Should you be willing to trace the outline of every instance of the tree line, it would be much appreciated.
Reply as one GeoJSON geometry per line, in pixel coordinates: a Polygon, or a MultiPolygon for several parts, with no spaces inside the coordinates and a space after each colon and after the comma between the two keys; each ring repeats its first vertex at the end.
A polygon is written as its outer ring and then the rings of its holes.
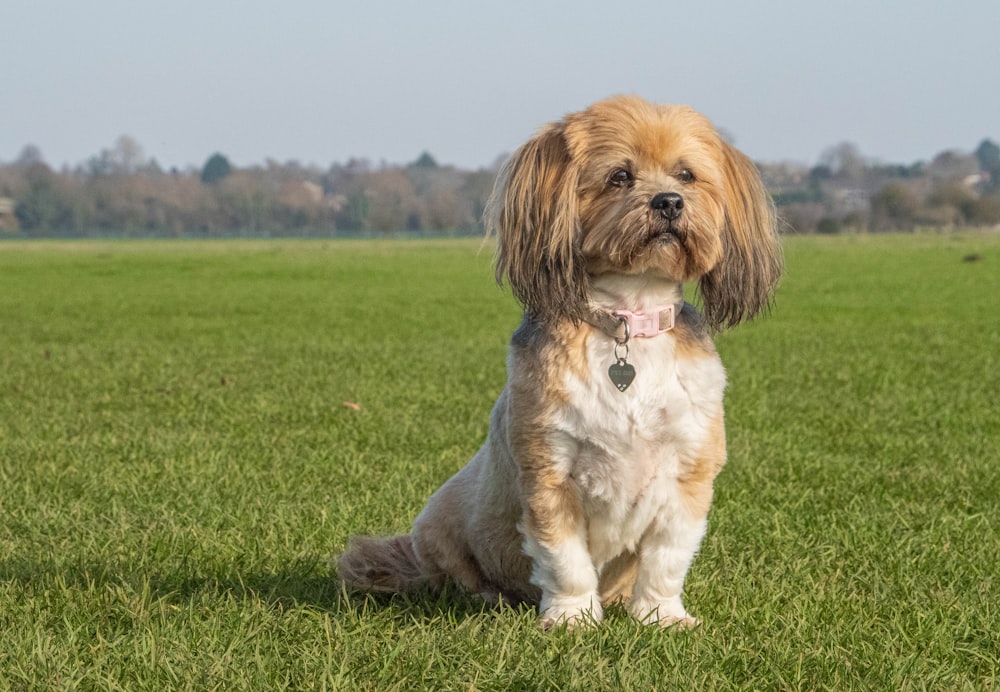
{"type": "Polygon", "coordinates": [[[983,139],[972,153],[950,150],[940,152],[929,162],[920,161],[907,165],[880,163],[866,159],[852,143],[842,143],[827,150],[817,165],[810,167],[794,164],[762,164],[761,170],[788,230],[805,233],[913,231],[922,228],[986,227],[1000,225],[1000,146],[991,140],[983,139]]]}
{"type": "Polygon", "coordinates": [[[35,146],[26,147],[15,161],[0,166],[0,197],[13,212],[4,215],[0,204],[0,231],[28,237],[80,237],[113,235],[127,237],[325,236],[386,233],[403,231],[440,234],[471,234],[481,232],[481,218],[496,170],[465,171],[439,164],[426,152],[409,165],[376,165],[359,158],[323,169],[294,162],[267,161],[264,165],[235,168],[222,153],[212,154],[200,169],[164,170],[131,138],[123,135],[113,145],[77,167],[52,170],[35,146]]]}
{"type": "MultiPolygon", "coordinates": [[[[471,171],[440,164],[427,152],[406,165],[375,164],[360,158],[322,168],[292,161],[237,168],[222,153],[211,154],[200,168],[163,170],[132,137],[124,136],[82,164],[57,170],[49,166],[36,146],[27,146],[13,162],[0,165],[0,235],[23,237],[224,237],[238,235],[255,237],[359,235],[403,232],[452,235],[481,233],[483,212],[498,165],[471,171]]],[[[928,162],[892,165],[869,161],[849,142],[829,148],[815,167],[789,163],[759,163],[787,231],[805,233],[905,231],[923,227],[993,226],[1000,223],[1000,146],[985,138],[972,153],[945,150],[928,162]]]]}

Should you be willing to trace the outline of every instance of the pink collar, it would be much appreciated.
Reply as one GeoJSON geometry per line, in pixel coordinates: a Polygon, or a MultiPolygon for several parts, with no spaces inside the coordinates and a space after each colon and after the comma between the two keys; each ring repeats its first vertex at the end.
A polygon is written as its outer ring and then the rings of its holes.
{"type": "Polygon", "coordinates": [[[610,311],[594,310],[587,321],[620,343],[627,343],[630,338],[645,338],[657,336],[673,329],[675,325],[676,306],[672,304],[653,307],[649,312],[641,311],[631,311],[622,309],[610,311]]]}

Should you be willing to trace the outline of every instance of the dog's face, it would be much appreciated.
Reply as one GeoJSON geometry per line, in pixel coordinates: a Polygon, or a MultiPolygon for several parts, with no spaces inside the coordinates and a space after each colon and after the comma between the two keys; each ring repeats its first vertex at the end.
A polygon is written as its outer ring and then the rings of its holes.
{"type": "Polygon", "coordinates": [[[588,273],[650,273],[680,281],[696,279],[715,267],[722,255],[721,229],[725,218],[723,159],[719,139],[705,118],[686,108],[633,110],[619,104],[601,103],[566,126],[564,134],[574,160],[578,163],[579,244],[588,273]]]}
{"type": "Polygon", "coordinates": [[[606,273],[647,274],[678,281],[699,280],[708,320],[715,327],[730,326],[752,316],[767,303],[780,272],[780,254],[770,202],[753,163],[721,139],[708,120],[688,107],[655,105],[633,96],[605,100],[548,126],[516,152],[500,175],[488,219],[499,235],[498,280],[507,279],[527,310],[542,319],[563,318],[579,319],[586,305],[590,278],[606,273]]]}

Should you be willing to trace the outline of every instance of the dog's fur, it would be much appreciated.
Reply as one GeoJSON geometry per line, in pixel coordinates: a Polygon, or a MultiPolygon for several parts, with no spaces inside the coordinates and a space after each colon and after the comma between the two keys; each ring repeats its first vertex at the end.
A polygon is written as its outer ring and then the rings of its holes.
{"type": "Polygon", "coordinates": [[[781,270],[781,255],[770,201],[753,162],[724,141],[706,118],[687,107],[654,105],[636,97],[614,97],[546,126],[516,152],[500,173],[486,220],[498,236],[497,280],[508,281],[526,314],[510,343],[507,384],[493,408],[488,439],[472,460],[432,496],[407,536],[352,539],[338,563],[339,577],[351,588],[399,593],[422,585],[439,588],[449,578],[486,599],[537,602],[543,626],[587,624],[601,620],[602,605],[619,598],[639,621],[667,626],[695,624],[681,602],[683,581],[705,531],[715,478],[727,458],[722,407],[725,373],[708,333],[746,321],[767,306],[781,270]],[[633,384],[623,393],[609,380],[608,367],[617,360],[615,337],[599,324],[612,310],[646,311],[676,304],[676,328],[654,337],[630,340],[628,358],[637,371],[633,384]],[[682,282],[698,280],[705,315],[683,300],[682,282]],[[683,200],[666,212],[662,192],[683,200]]]}

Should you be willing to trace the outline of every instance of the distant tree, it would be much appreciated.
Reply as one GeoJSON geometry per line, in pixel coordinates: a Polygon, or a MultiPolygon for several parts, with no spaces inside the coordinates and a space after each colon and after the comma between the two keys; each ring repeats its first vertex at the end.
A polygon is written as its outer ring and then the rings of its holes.
{"type": "Polygon", "coordinates": [[[419,230],[423,228],[421,202],[410,179],[400,169],[384,169],[367,176],[365,194],[369,198],[366,222],[374,230],[386,232],[405,230],[419,230]]]}
{"type": "Polygon", "coordinates": [[[1000,170],[1000,147],[994,142],[988,139],[984,139],[975,150],[974,154],[982,170],[992,172],[1000,170]]]}
{"type": "Polygon", "coordinates": [[[960,225],[969,222],[975,215],[975,209],[977,202],[977,196],[973,190],[959,180],[949,180],[937,184],[925,200],[927,209],[924,214],[930,220],[938,222],[930,225],[960,225]]]}
{"type": "Polygon", "coordinates": [[[359,187],[351,190],[349,194],[344,195],[344,204],[337,216],[337,226],[351,231],[370,231],[370,216],[371,199],[364,188],[359,187]]]}
{"type": "Polygon", "coordinates": [[[969,210],[968,222],[974,225],[981,225],[983,226],[1000,224],[1000,194],[995,193],[990,195],[984,195],[978,198],[974,204],[969,210]]]}
{"type": "Polygon", "coordinates": [[[853,184],[858,184],[864,179],[866,168],[866,163],[857,146],[849,142],[843,142],[828,149],[822,154],[820,164],[830,170],[832,174],[853,184]]]}
{"type": "Polygon", "coordinates": [[[432,155],[429,152],[425,151],[411,164],[411,167],[423,169],[434,169],[438,167],[438,164],[432,155]]]}
{"type": "Polygon", "coordinates": [[[892,230],[913,230],[916,212],[919,206],[919,201],[914,193],[904,185],[897,183],[888,183],[871,199],[871,213],[873,230],[881,231],[892,230]]]}
{"type": "Polygon", "coordinates": [[[907,179],[919,177],[925,173],[925,163],[918,161],[908,165],[878,163],[871,166],[870,170],[875,174],[881,178],[900,178],[907,179]]]}
{"type": "Polygon", "coordinates": [[[201,174],[201,181],[206,184],[214,184],[227,177],[232,172],[232,168],[228,159],[220,153],[215,153],[207,160],[202,169],[201,174]]]}
{"type": "Polygon", "coordinates": [[[994,190],[1000,190],[1000,147],[993,141],[985,138],[978,146],[974,153],[982,171],[988,173],[990,177],[989,187],[994,190]]]}
{"type": "Polygon", "coordinates": [[[973,156],[953,150],[946,150],[936,155],[927,168],[927,172],[933,179],[958,180],[978,172],[979,164],[973,156]]]}
{"type": "Polygon", "coordinates": [[[424,200],[427,212],[426,225],[429,230],[440,232],[452,232],[460,228],[466,220],[466,213],[459,195],[459,191],[453,188],[446,188],[442,187],[432,191],[424,200]]]}
{"type": "Polygon", "coordinates": [[[271,208],[274,201],[272,188],[259,169],[238,171],[220,181],[216,197],[221,207],[220,230],[237,231],[253,235],[272,232],[271,215],[271,208]]]}
{"type": "Polygon", "coordinates": [[[57,187],[58,183],[57,175],[44,163],[36,162],[26,166],[24,173],[26,188],[15,206],[15,214],[21,227],[33,235],[39,235],[51,230],[59,213],[59,204],[57,187]]]}
{"type": "Polygon", "coordinates": [[[829,165],[821,164],[810,169],[809,176],[811,181],[820,181],[829,180],[834,175],[829,165]]]}
{"type": "Polygon", "coordinates": [[[468,214],[467,226],[462,230],[473,231],[482,221],[486,205],[493,189],[496,176],[496,169],[483,169],[478,171],[468,173],[465,177],[462,188],[462,197],[467,206],[468,214]]]}
{"type": "Polygon", "coordinates": [[[810,233],[816,230],[820,221],[826,217],[822,204],[816,203],[794,203],[782,207],[779,213],[780,225],[783,231],[794,233],[810,233]]]}
{"type": "Polygon", "coordinates": [[[44,164],[44,159],[41,150],[35,145],[29,144],[22,149],[16,161],[17,166],[26,168],[38,164],[44,164]]]}
{"type": "Polygon", "coordinates": [[[972,188],[959,182],[952,182],[937,187],[928,197],[928,205],[932,208],[944,207],[954,209],[956,218],[955,222],[963,225],[980,226],[986,226],[1000,223],[1000,194],[977,194],[972,188]]]}
{"type": "Polygon", "coordinates": [[[118,167],[118,172],[128,175],[134,174],[146,165],[146,159],[142,146],[132,137],[128,135],[122,135],[116,141],[113,150],[113,159],[118,167]]]}
{"type": "Polygon", "coordinates": [[[142,147],[135,139],[127,135],[121,135],[110,149],[102,149],[99,153],[88,160],[86,168],[88,173],[93,176],[130,175],[137,173],[145,167],[146,161],[142,147]]]}

